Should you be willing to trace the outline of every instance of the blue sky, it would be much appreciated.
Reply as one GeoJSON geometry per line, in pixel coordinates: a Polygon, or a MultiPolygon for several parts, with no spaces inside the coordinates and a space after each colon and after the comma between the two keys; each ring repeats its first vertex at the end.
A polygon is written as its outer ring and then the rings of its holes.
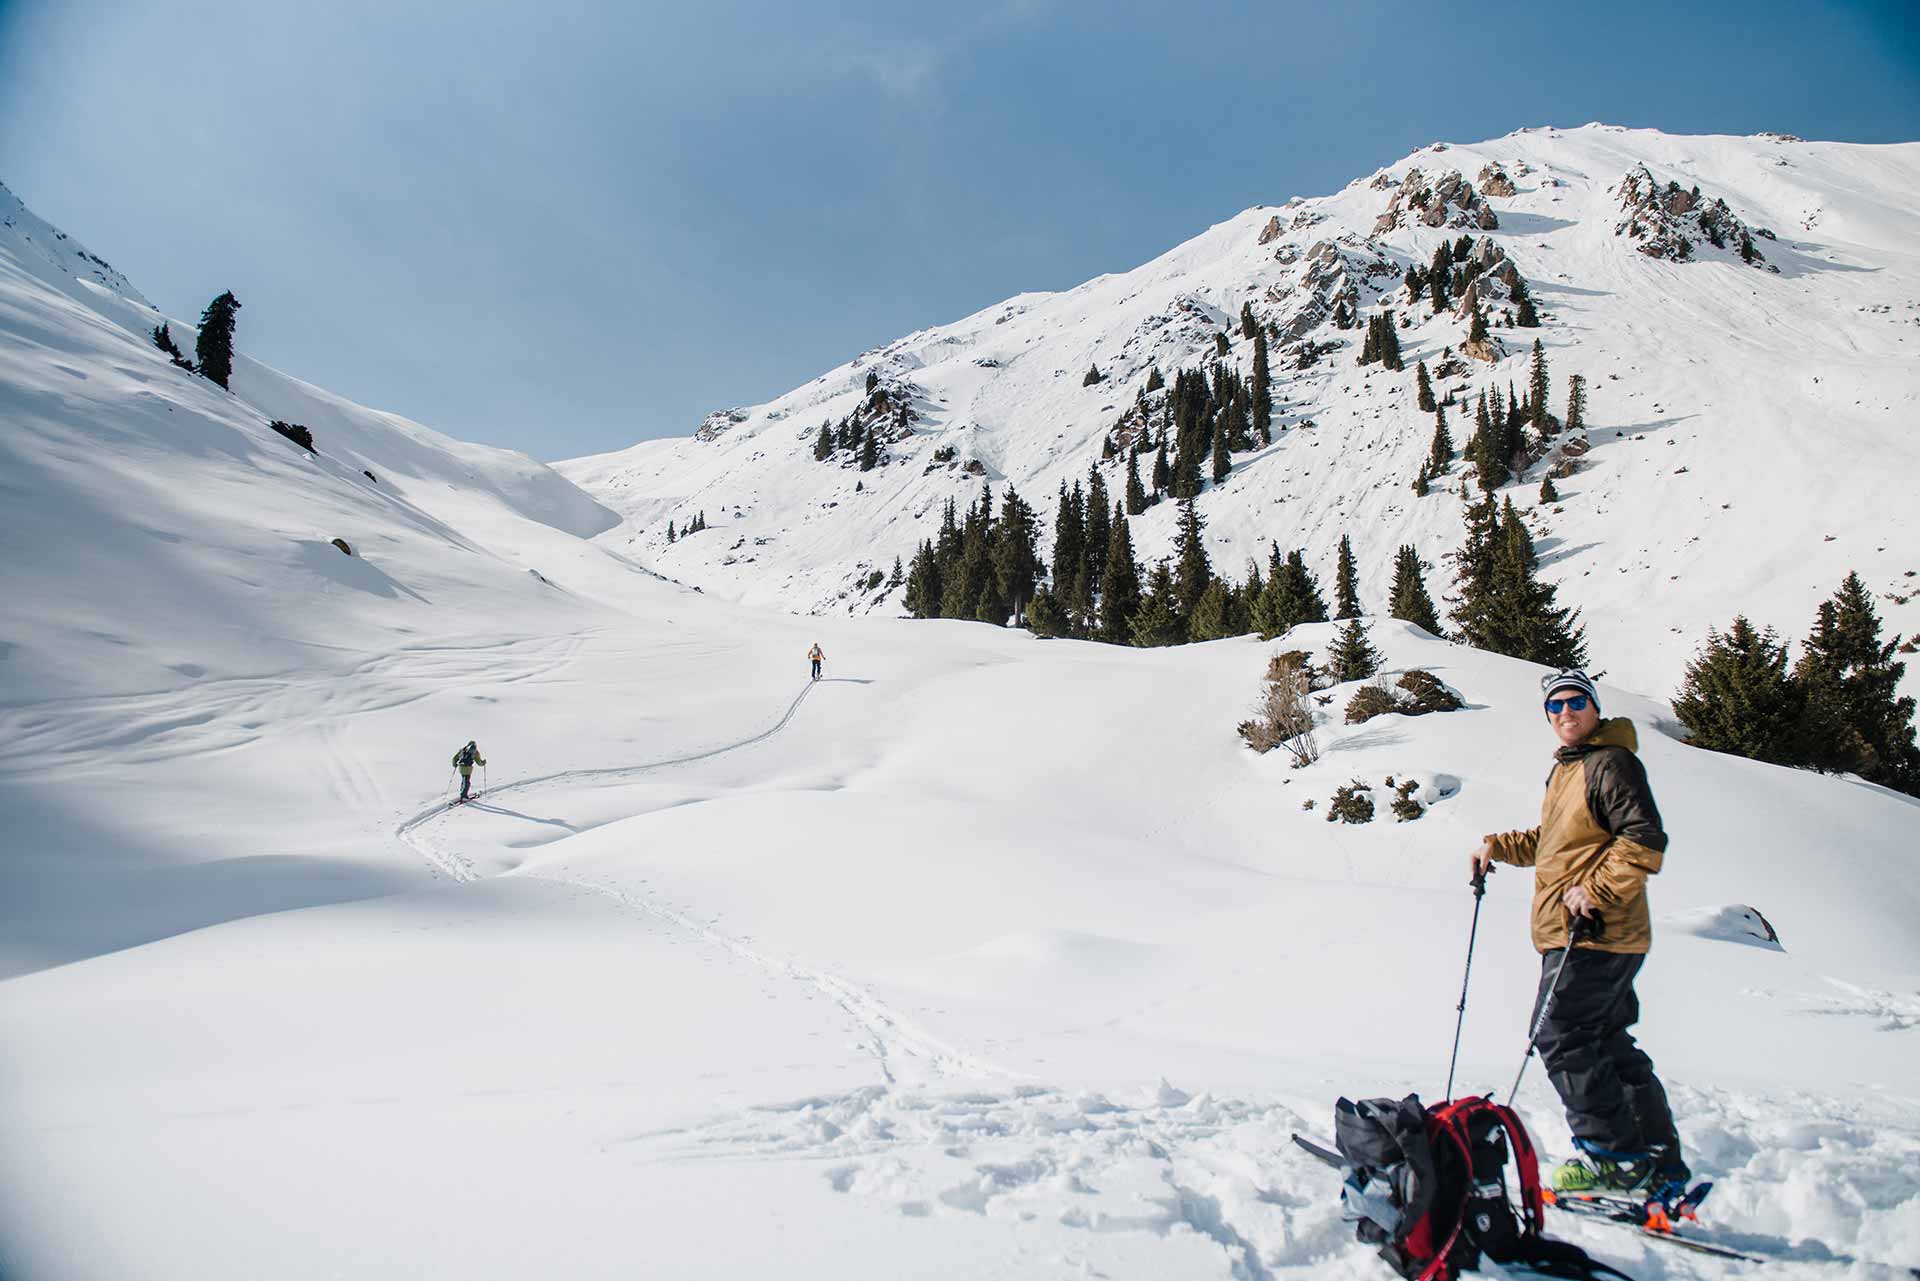
{"type": "Polygon", "coordinates": [[[1920,140],[1920,4],[1870,4],[1533,5],[1052,3],[1024,0],[945,6],[892,3],[425,3],[378,1],[122,4],[88,0],[0,0],[0,176],[27,204],[124,270],[164,311],[190,318],[221,288],[240,296],[242,349],[299,377],[455,434],[557,459],[689,431],[709,409],[765,400],[870,347],[1029,289],[1058,289],[1145,261],[1243,207],[1329,191],[1434,139],[1481,140],[1527,125],[1609,122],[1681,132],[1782,132],[1863,143],[1920,140]]]}

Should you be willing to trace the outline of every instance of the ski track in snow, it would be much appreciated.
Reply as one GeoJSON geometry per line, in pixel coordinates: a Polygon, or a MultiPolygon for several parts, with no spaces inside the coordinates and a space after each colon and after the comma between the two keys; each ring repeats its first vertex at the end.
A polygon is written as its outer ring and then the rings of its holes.
{"type": "MultiPolygon", "coordinates": [[[[887,1084],[928,1074],[951,1077],[990,1078],[1010,1075],[990,1062],[948,1045],[919,1028],[863,988],[843,978],[765,953],[645,894],[599,881],[541,873],[529,877],[577,887],[612,899],[631,911],[675,926],[774,975],[809,984],[846,1012],[861,1030],[887,1084]]],[[[753,736],[706,750],[636,765],[568,770],[491,786],[483,793],[489,797],[585,781],[619,781],[674,767],[705,761],[766,742],[787,728],[818,682],[809,680],[773,725],[753,736]]],[[[452,806],[443,803],[414,815],[397,829],[396,835],[439,872],[460,883],[479,880],[480,870],[458,851],[423,840],[423,829],[447,814],[452,806]]]]}
{"type": "MultiPolygon", "coordinates": [[[[1040,1084],[940,1040],[848,979],[770,954],[646,893],[604,881],[541,872],[528,875],[608,897],[635,915],[663,922],[771,974],[809,985],[842,1009],[858,1028],[883,1080],[848,1092],[747,1107],[697,1125],[627,1136],[651,1161],[816,1161],[833,1192],[882,1204],[901,1216],[965,1215],[1017,1224],[1039,1221],[1094,1235],[1128,1232],[1204,1237],[1218,1250],[1219,1274],[1235,1281],[1272,1281],[1287,1276],[1370,1275],[1378,1266],[1342,1218],[1330,1171],[1294,1150],[1288,1136],[1325,1130],[1310,1117],[1324,1103],[1303,1099],[1257,1101],[1189,1094],[1165,1082],[1133,1102],[1040,1084]]],[[[1678,1084],[1671,1089],[1689,1151],[1716,1176],[1710,1240],[1771,1259],[1770,1275],[1909,1277],[1908,1267],[1867,1260],[1899,1255],[1920,1207],[1905,1194],[1920,1148],[1911,1119],[1813,1095],[1702,1089],[1678,1084]]],[[[1629,1268],[1639,1279],[1718,1276],[1724,1264],[1628,1237],[1616,1228],[1554,1215],[1548,1231],[1629,1268]]],[[[570,783],[617,781],[712,759],[766,742],[790,726],[816,683],[809,681],[771,727],[736,742],[636,765],[570,770],[494,785],[486,795],[543,790],[570,783]]],[[[1840,994],[1800,994],[1807,1014],[1878,1018],[1893,1032],[1919,1022],[1912,1000],[1831,980],[1840,994]]],[[[449,809],[441,803],[402,822],[397,836],[439,872],[461,883],[481,879],[481,871],[457,850],[424,838],[449,809]]],[[[1057,1268],[1098,1271],[1096,1261],[1055,1240],[1048,1252],[1057,1268]]],[[[1533,1083],[1534,1109],[1553,1106],[1542,1085],[1533,1083]]]]}

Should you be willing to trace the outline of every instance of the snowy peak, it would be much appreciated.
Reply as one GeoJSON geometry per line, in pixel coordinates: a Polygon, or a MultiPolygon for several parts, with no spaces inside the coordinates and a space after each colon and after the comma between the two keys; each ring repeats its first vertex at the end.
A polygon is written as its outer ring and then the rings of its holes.
{"type": "MultiPolygon", "coordinates": [[[[1691,136],[1591,125],[1523,130],[1484,143],[1435,143],[1328,194],[1244,210],[1147,263],[1055,294],[1027,294],[871,350],[768,403],[726,411],[726,429],[556,466],[626,517],[605,539],[669,576],[739,600],[808,612],[897,612],[901,598],[874,577],[934,533],[946,501],[972,502],[982,477],[1038,503],[1095,468],[1120,493],[1136,426],[1162,411],[1147,386],[1220,363],[1249,379],[1255,327],[1266,337],[1273,378],[1274,440],[1234,450],[1228,476],[1199,495],[1215,569],[1232,574],[1273,545],[1301,548],[1323,579],[1343,532],[1360,558],[1363,602],[1382,603],[1399,545],[1441,568],[1460,540],[1468,471],[1456,460],[1425,496],[1411,488],[1432,441],[1435,417],[1415,404],[1415,366],[1423,362],[1462,439],[1480,394],[1523,387],[1536,340],[1549,363],[1552,414],[1560,415],[1570,374],[1586,379],[1588,426],[1505,486],[1541,544],[1544,565],[1608,650],[1635,654],[1618,671],[1641,688],[1671,688],[1694,642],[1741,610],[1797,633],[1850,569],[1868,576],[1900,632],[1920,631],[1902,548],[1920,544],[1905,494],[1889,477],[1920,466],[1920,446],[1904,427],[1920,405],[1920,144],[1864,146],[1763,137],[1691,136]],[[868,374],[909,387],[913,418],[875,441],[871,467],[861,467],[868,374]],[[1391,315],[1405,369],[1360,364],[1368,323],[1391,315]],[[703,511],[709,529],[669,546],[664,530],[703,511]],[[1431,272],[1437,255],[1449,266],[1442,298],[1408,280],[1431,272]],[[1546,468],[1565,468],[1555,503],[1536,498],[1546,468]],[[1821,475],[1806,474],[1817,421],[1821,475]],[[836,447],[814,459],[823,424],[836,447]]],[[[1172,504],[1159,503],[1132,521],[1139,558],[1149,564],[1173,547],[1172,504]]]]}
{"type": "Polygon", "coordinates": [[[107,290],[141,307],[151,309],[152,305],[134,288],[129,280],[109,263],[31,211],[4,183],[0,183],[0,247],[41,279],[70,294],[75,281],[107,290]]]}

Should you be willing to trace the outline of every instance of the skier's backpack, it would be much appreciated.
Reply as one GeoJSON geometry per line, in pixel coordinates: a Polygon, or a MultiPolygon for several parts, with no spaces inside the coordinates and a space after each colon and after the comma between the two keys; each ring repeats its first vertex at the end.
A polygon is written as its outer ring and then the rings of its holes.
{"type": "Polygon", "coordinates": [[[476,754],[476,744],[470,741],[455,753],[451,764],[456,768],[469,767],[473,764],[476,754]]]}
{"type": "Polygon", "coordinates": [[[1569,1278],[1625,1275],[1588,1257],[1581,1248],[1543,1236],[1544,1212],[1536,1153],[1524,1127],[1513,1110],[1482,1097],[1459,1099],[1428,1110],[1411,1094],[1404,1099],[1338,1100],[1335,1111],[1335,1143],[1349,1173],[1341,1190],[1347,1218],[1357,1221],[1357,1238],[1373,1246],[1399,1275],[1412,1281],[1453,1281],[1461,1271],[1477,1269],[1482,1255],[1498,1263],[1516,1263],[1546,1275],[1569,1278]],[[1511,1199],[1505,1173],[1511,1158],[1519,1200],[1511,1199]]]}

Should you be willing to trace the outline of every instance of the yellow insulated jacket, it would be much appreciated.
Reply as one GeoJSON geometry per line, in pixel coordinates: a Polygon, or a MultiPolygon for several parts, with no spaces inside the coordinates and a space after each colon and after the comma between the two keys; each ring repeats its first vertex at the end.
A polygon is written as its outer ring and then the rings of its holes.
{"type": "Polygon", "coordinates": [[[1652,936],[1645,879],[1660,870],[1668,842],[1644,770],[1636,754],[1637,734],[1628,718],[1603,720],[1589,738],[1576,746],[1559,748],[1547,785],[1539,827],[1487,836],[1495,860],[1536,869],[1536,882],[1532,908],[1532,940],[1542,953],[1567,946],[1567,916],[1561,897],[1574,884],[1584,885],[1600,911],[1600,929],[1584,936],[1578,946],[1613,953],[1646,953],[1652,936]]]}

